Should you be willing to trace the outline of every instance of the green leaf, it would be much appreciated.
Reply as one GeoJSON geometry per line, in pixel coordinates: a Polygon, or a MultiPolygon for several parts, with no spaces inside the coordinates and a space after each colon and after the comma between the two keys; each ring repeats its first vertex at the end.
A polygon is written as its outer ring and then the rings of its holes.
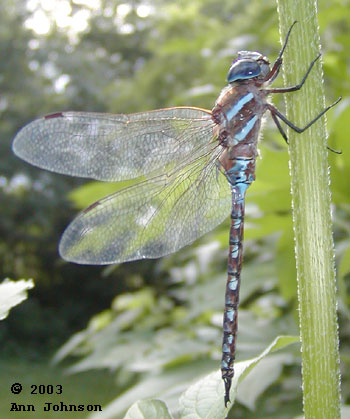
{"type": "Polygon", "coordinates": [[[165,403],[159,400],[144,400],[134,403],[129,409],[123,419],[148,419],[152,418],[163,419],[171,419],[172,417],[169,412],[165,403]]]}
{"type": "Polygon", "coordinates": [[[279,378],[281,374],[284,365],[292,362],[294,358],[292,354],[286,353],[280,354],[272,355],[261,360],[248,374],[239,385],[237,391],[236,400],[253,411],[257,400],[267,388],[279,378]]]}
{"type": "Polygon", "coordinates": [[[185,391],[186,387],[193,379],[193,377],[199,375],[201,371],[208,371],[208,366],[212,368],[213,364],[200,360],[190,366],[190,367],[186,364],[164,371],[162,375],[155,375],[147,377],[122,394],[108,405],[103,408],[103,418],[112,418],[121,413],[127,408],[136,400],[140,398],[143,399],[151,397],[159,397],[160,393],[167,402],[170,410],[175,410],[177,406],[176,400],[171,396],[179,391],[185,391]]]}
{"type": "Polygon", "coordinates": [[[6,318],[11,308],[19,304],[27,298],[27,291],[35,286],[32,279],[26,280],[12,281],[6,278],[0,285],[0,321],[6,318]]]}
{"type": "MultiPolygon", "coordinates": [[[[185,393],[180,397],[180,405],[181,409],[180,414],[180,419],[187,419],[195,417],[202,419],[222,419],[227,413],[232,405],[225,408],[224,403],[224,387],[220,372],[216,371],[208,375],[201,380],[197,381],[193,386],[189,387],[185,393]]],[[[293,343],[297,342],[299,338],[295,336],[279,336],[257,357],[241,362],[235,363],[235,372],[230,393],[230,397],[232,404],[235,399],[238,385],[259,362],[269,354],[279,349],[281,349],[293,343]]],[[[255,393],[249,403],[253,404],[256,398],[263,389],[261,388],[256,388],[255,393]]]]}

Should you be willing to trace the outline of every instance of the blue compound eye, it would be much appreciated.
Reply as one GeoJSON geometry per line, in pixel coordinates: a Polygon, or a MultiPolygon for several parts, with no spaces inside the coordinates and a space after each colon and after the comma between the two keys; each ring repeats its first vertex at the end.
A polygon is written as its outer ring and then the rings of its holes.
{"type": "Polygon", "coordinates": [[[247,59],[240,59],[233,63],[228,73],[227,78],[227,82],[231,83],[235,81],[240,80],[250,79],[259,76],[261,72],[261,68],[259,64],[255,60],[247,59]]]}

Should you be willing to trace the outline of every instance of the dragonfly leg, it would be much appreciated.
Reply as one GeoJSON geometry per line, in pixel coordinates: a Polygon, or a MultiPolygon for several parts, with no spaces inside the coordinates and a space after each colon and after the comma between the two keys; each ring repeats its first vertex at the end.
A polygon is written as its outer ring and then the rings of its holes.
{"type": "Polygon", "coordinates": [[[295,20],[289,29],[284,43],[278,57],[275,62],[270,72],[267,76],[265,81],[268,81],[270,84],[278,75],[283,61],[282,57],[285,49],[287,45],[290,34],[292,30],[292,29],[297,22],[295,20]]]}
{"type": "Polygon", "coordinates": [[[287,136],[276,115],[275,114],[275,113],[270,110],[271,111],[271,115],[274,122],[282,136],[287,144],[289,144],[289,141],[287,136]]]}
{"type": "Polygon", "coordinates": [[[265,92],[270,93],[284,93],[296,91],[300,90],[304,84],[311,70],[316,62],[321,56],[321,54],[319,54],[311,63],[301,82],[300,83],[296,85],[283,88],[278,88],[264,89],[265,92]]]}
{"type": "Polygon", "coordinates": [[[287,125],[296,132],[298,133],[302,133],[306,130],[325,114],[328,110],[337,104],[342,98],[340,96],[335,102],[327,107],[322,111],[312,120],[306,125],[302,128],[298,127],[295,125],[290,121],[276,108],[273,105],[269,104],[267,106],[271,113],[274,121],[279,129],[283,137],[285,138],[282,133],[280,127],[276,122],[276,118],[278,117],[280,119],[287,125]]]}

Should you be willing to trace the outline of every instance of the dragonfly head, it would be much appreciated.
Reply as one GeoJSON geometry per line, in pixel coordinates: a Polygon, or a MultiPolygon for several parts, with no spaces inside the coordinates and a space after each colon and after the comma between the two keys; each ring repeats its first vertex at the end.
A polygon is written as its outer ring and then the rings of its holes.
{"type": "Polygon", "coordinates": [[[259,81],[264,81],[266,77],[270,71],[269,60],[260,53],[256,52],[244,51],[239,51],[237,57],[238,58],[233,61],[228,73],[227,78],[227,82],[232,83],[238,81],[246,80],[255,78],[259,81]]]}

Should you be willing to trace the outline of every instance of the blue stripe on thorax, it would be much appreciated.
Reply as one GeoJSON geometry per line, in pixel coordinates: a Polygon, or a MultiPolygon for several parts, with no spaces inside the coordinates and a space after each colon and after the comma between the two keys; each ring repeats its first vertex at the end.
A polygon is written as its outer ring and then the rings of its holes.
{"type": "Polygon", "coordinates": [[[238,142],[239,142],[245,139],[254,126],[256,121],[257,121],[258,117],[256,114],[255,116],[251,118],[245,126],[240,131],[235,134],[234,139],[238,142]]]}
{"type": "Polygon", "coordinates": [[[251,100],[252,100],[254,96],[252,93],[249,93],[244,96],[236,103],[235,103],[232,107],[226,114],[227,119],[230,120],[243,108],[243,106],[251,100]]]}

